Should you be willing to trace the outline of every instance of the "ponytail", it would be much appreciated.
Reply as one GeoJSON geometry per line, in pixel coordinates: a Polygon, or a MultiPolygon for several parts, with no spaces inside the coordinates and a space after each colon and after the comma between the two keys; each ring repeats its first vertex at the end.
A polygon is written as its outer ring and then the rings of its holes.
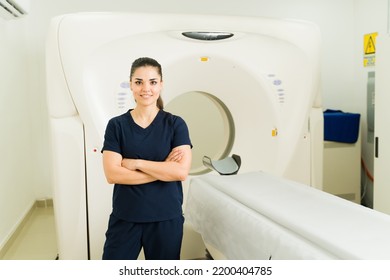
{"type": "Polygon", "coordinates": [[[157,101],[157,107],[161,110],[165,109],[164,108],[164,104],[162,99],[160,95],[157,101]]]}

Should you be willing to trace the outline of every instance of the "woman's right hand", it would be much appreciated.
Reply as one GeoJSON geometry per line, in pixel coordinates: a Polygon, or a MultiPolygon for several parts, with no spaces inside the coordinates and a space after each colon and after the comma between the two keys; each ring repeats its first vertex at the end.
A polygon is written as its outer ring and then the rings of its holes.
{"type": "Polygon", "coordinates": [[[136,171],[137,169],[137,160],[135,159],[124,158],[123,160],[122,158],[121,166],[133,171],[136,171]]]}

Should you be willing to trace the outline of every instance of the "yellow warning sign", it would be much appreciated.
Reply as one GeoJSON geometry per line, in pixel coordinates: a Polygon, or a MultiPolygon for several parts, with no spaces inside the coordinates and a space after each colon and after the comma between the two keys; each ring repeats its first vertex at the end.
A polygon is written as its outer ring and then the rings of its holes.
{"type": "Polygon", "coordinates": [[[376,44],[376,38],[378,34],[377,32],[373,33],[372,33],[364,35],[364,56],[363,63],[364,67],[366,67],[375,66],[375,62],[376,44]]]}
{"type": "Polygon", "coordinates": [[[364,54],[366,55],[375,54],[375,50],[376,38],[378,34],[377,32],[375,33],[373,33],[364,35],[364,54]]]}

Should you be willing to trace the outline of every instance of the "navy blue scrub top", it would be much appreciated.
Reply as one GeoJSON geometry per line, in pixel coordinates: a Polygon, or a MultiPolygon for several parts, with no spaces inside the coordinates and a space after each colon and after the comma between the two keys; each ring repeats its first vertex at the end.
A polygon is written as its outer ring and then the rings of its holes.
{"type": "MultiPolygon", "coordinates": [[[[142,128],[135,123],[129,111],[110,120],[106,128],[104,143],[102,150],[112,151],[121,154],[123,158],[141,159],[155,161],[164,161],[173,148],[182,145],[188,145],[192,146],[187,125],[181,117],[173,115],[167,112],[160,110],[151,124],[146,128],[142,128]]],[[[139,185],[129,185],[115,184],[113,194],[113,214],[118,218],[131,222],[151,222],[162,221],[172,219],[182,215],[182,210],[183,194],[181,181],[170,182],[157,181],[139,185]]]]}

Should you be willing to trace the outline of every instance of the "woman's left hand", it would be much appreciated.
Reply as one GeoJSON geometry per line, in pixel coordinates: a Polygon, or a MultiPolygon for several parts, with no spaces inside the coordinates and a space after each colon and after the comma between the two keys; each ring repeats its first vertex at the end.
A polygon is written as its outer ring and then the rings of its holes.
{"type": "Polygon", "coordinates": [[[184,153],[180,147],[177,147],[173,149],[172,150],[168,156],[165,160],[165,161],[178,162],[183,158],[184,153]]]}

